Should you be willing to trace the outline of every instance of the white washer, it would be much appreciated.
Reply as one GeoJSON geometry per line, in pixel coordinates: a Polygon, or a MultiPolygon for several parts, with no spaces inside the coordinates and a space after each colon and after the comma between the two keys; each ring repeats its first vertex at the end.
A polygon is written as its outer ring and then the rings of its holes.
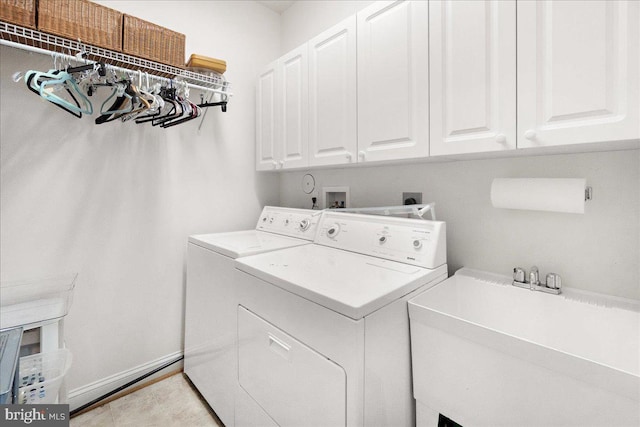
{"type": "Polygon", "coordinates": [[[255,230],[189,236],[187,252],[187,274],[185,324],[185,348],[184,371],[226,426],[234,426],[234,393],[237,382],[237,335],[236,292],[234,280],[234,258],[312,243],[321,212],[309,210],[266,206],[259,218],[255,230]]]}
{"type": "Polygon", "coordinates": [[[238,388],[236,398],[236,426],[372,426],[377,425],[410,426],[415,424],[415,402],[412,396],[409,323],[407,300],[447,278],[445,222],[353,214],[325,211],[321,218],[315,244],[302,246],[236,259],[238,300],[238,388]]]}

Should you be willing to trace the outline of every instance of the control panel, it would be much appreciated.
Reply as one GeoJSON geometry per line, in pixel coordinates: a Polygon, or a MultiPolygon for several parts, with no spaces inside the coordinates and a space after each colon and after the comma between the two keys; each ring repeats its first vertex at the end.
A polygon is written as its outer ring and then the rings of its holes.
{"type": "Polygon", "coordinates": [[[318,227],[315,243],[340,249],[427,268],[435,268],[446,263],[446,226],[445,222],[372,215],[363,215],[325,211],[318,227]]]}
{"type": "Polygon", "coordinates": [[[256,226],[256,230],[264,231],[303,239],[311,241],[314,239],[321,214],[322,211],[302,209],[265,206],[259,218],[256,226]]]}

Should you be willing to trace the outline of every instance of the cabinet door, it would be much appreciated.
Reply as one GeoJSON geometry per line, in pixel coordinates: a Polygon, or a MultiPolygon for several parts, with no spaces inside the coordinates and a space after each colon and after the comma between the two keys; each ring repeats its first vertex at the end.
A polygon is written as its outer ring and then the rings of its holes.
{"type": "Polygon", "coordinates": [[[256,91],[256,170],[274,170],[278,167],[277,139],[278,129],[277,131],[278,104],[276,99],[277,91],[277,80],[276,76],[277,62],[274,62],[259,76],[256,91]]]}
{"type": "Polygon", "coordinates": [[[308,50],[307,43],[282,57],[279,61],[278,69],[280,77],[279,94],[282,104],[282,111],[280,122],[281,133],[278,140],[281,154],[278,165],[283,168],[306,167],[308,163],[308,50]]]}
{"type": "Polygon", "coordinates": [[[518,148],[633,139],[640,138],[639,85],[639,42],[640,1],[554,1],[518,1],[518,148]]]}
{"type": "Polygon", "coordinates": [[[309,41],[309,126],[309,165],[334,165],[355,162],[355,154],[357,145],[356,116],[356,17],[353,16],[309,41]]]}
{"type": "Polygon", "coordinates": [[[445,0],[429,2],[430,96],[430,155],[439,155],[495,151],[516,148],[516,5],[514,0],[493,1],[489,0],[445,0]]]}
{"type": "Polygon", "coordinates": [[[428,101],[428,3],[420,1],[380,1],[357,13],[358,58],[358,162],[401,159],[428,156],[428,101]]]}

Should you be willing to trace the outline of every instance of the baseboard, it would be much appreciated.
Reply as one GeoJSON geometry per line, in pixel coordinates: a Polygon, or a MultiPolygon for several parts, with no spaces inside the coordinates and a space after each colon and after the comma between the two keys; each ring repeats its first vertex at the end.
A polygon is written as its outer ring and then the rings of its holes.
{"type": "MultiPolygon", "coordinates": [[[[99,380],[78,388],[69,391],[68,396],[69,398],[70,410],[74,410],[127,383],[161,366],[166,363],[176,359],[183,355],[183,351],[177,351],[154,360],[99,380]]],[[[146,378],[135,385],[138,386],[151,381],[166,374],[168,372],[183,368],[183,362],[180,361],[146,378]]]]}

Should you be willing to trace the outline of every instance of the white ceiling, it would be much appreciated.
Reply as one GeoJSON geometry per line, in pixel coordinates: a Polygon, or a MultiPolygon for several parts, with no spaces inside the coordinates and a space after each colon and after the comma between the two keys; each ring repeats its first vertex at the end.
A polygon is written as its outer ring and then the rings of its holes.
{"type": "Polygon", "coordinates": [[[293,0],[265,0],[261,1],[257,1],[272,10],[280,14],[292,6],[295,1],[293,0]]]}

